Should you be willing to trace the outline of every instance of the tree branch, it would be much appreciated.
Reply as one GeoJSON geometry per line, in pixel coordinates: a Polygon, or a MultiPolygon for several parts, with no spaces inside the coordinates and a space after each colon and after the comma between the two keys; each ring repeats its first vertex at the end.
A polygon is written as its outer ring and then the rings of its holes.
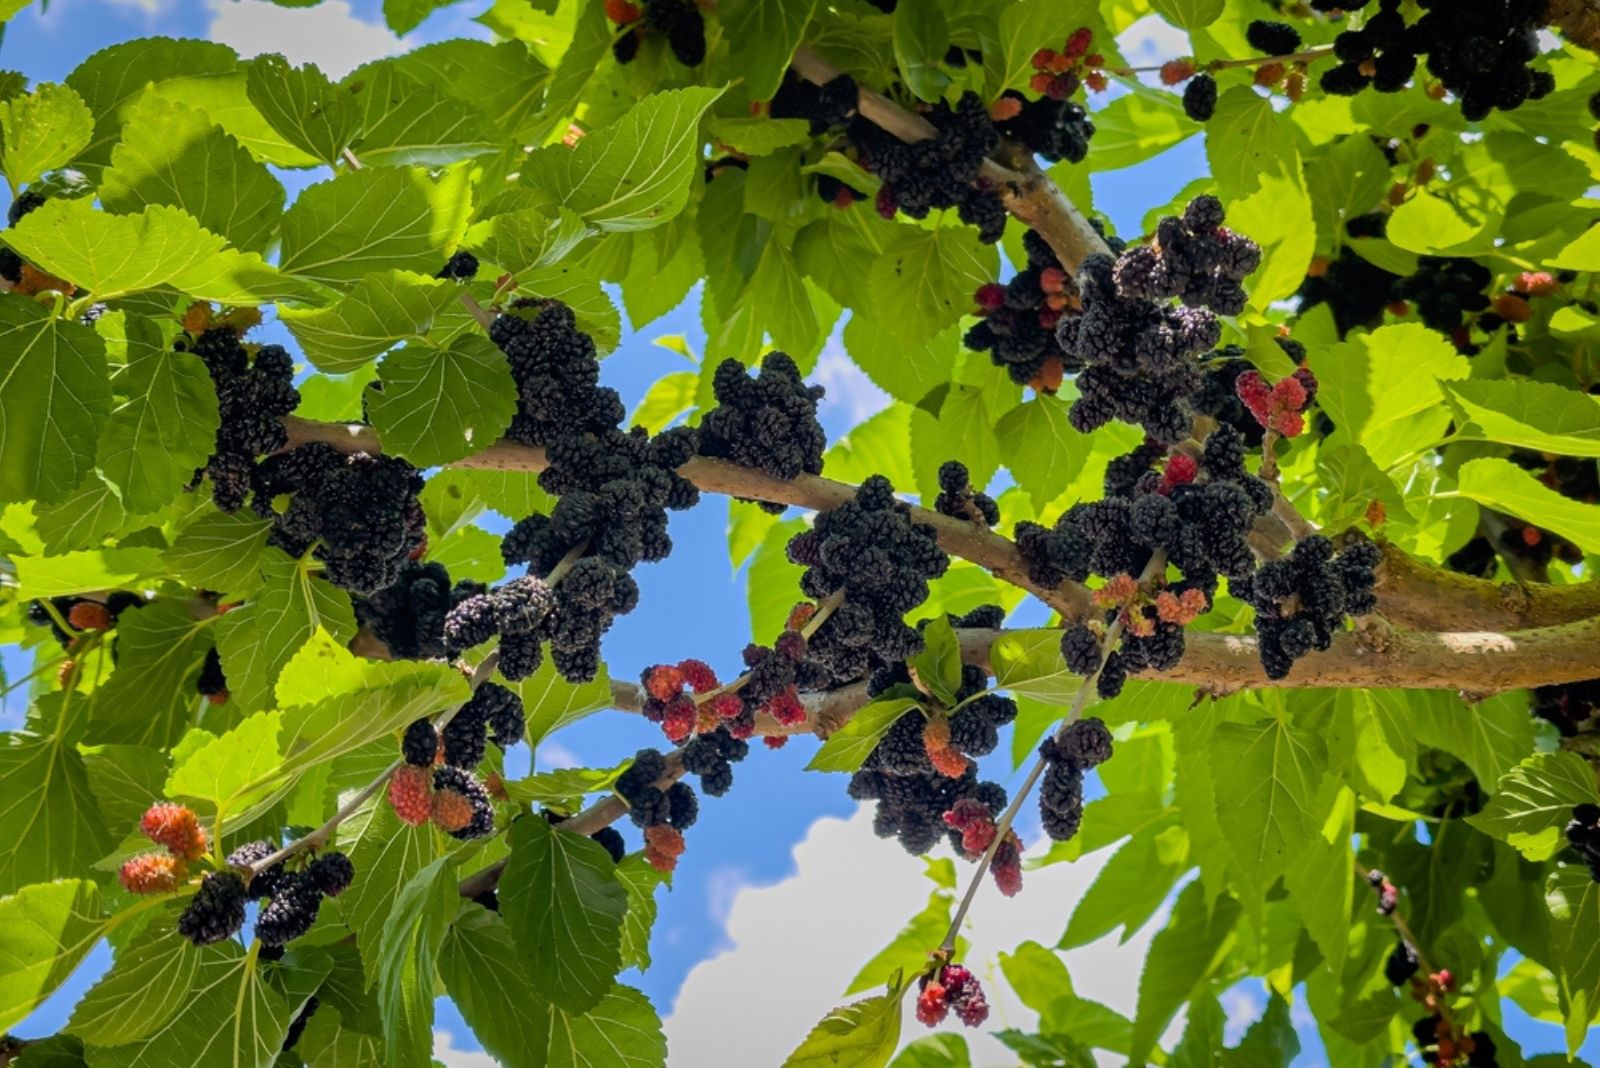
{"type": "Polygon", "coordinates": [[[1591,51],[1600,51],[1600,5],[1593,0],[1549,0],[1545,16],[1548,23],[1558,29],[1568,41],[1591,51]]]}

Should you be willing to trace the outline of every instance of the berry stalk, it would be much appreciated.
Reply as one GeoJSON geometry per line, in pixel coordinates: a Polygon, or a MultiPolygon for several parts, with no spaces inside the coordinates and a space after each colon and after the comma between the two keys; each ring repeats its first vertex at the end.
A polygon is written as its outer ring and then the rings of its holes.
{"type": "MultiPolygon", "coordinates": [[[[948,930],[935,955],[947,960],[953,955],[958,936],[967,914],[1000,846],[1006,841],[1020,807],[1026,801],[1045,772],[1047,762],[1041,757],[1035,760],[1026,778],[996,823],[994,837],[979,860],[960,903],[954,913],[948,930]]],[[[1084,678],[1069,710],[1056,729],[1055,736],[1059,738],[1069,726],[1080,719],[1110,654],[1115,649],[1123,631],[1123,618],[1120,614],[1106,629],[1099,646],[1098,665],[1095,671],[1084,678]]],[[[1138,578],[1138,582],[1142,587],[1166,570],[1166,554],[1158,550],[1153,554],[1138,578]]]]}
{"type": "MultiPolygon", "coordinates": [[[[1211,72],[1227,69],[1258,67],[1273,64],[1309,63],[1333,55],[1333,47],[1327,46],[1281,55],[1258,56],[1232,59],[1218,59],[1199,65],[1196,69],[1211,72]]],[[[1156,73],[1162,71],[1166,64],[1160,64],[1129,67],[1109,67],[1101,68],[1109,73],[1125,77],[1145,73],[1156,73]]]]}

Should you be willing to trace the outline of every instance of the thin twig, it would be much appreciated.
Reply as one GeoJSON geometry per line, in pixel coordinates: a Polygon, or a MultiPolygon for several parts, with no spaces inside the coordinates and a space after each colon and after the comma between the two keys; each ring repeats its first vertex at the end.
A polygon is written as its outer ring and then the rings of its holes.
{"type": "Polygon", "coordinates": [[[353,171],[359,171],[363,169],[363,165],[350,148],[347,147],[341,150],[341,156],[353,171]]]}
{"type": "MultiPolygon", "coordinates": [[[[1035,760],[1026,778],[996,824],[993,838],[977,864],[938,951],[939,956],[947,958],[954,953],[957,938],[966,916],[1001,844],[1006,840],[1022,805],[1044,773],[1046,763],[1042,756],[1035,760]]],[[[1069,710],[1056,729],[1055,737],[1059,738],[1071,725],[1080,719],[1093,689],[1123,631],[1123,617],[1120,612],[1106,630],[1100,644],[1099,661],[1095,671],[1084,678],[1069,710]]],[[[1141,588],[1166,571],[1166,553],[1158,550],[1152,556],[1139,576],[1141,588]]]]}
{"type": "MultiPolygon", "coordinates": [[[[1329,46],[1282,55],[1213,60],[1196,66],[1195,70],[1208,72],[1226,69],[1256,67],[1279,63],[1287,65],[1293,63],[1309,63],[1333,55],[1333,48],[1329,46]]],[[[1102,67],[1106,72],[1121,76],[1132,76],[1142,73],[1161,72],[1167,63],[1129,67],[1102,67]]]]}

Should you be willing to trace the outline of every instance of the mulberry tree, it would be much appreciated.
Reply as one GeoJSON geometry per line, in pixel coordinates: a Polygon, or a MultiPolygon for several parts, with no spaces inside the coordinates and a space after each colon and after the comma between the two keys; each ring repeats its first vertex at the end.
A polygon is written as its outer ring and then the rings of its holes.
{"type": "MultiPolygon", "coordinates": [[[[436,993],[448,994],[489,1054],[510,1066],[664,1065],[658,1009],[623,974],[646,966],[662,885],[696,858],[697,822],[786,744],[870,812],[882,848],[945,858],[881,954],[818,939],[816,951],[860,956],[859,999],[794,1034],[789,1066],[965,1066],[969,1036],[989,1031],[1025,1064],[1287,1064],[1309,1039],[1335,1064],[1521,1065],[1504,1000],[1560,1028],[1571,1056],[1600,1012],[1600,503],[1600,238],[1591,191],[1600,168],[1600,11],[1591,0],[1208,0],[824,0],[498,0],[475,13],[492,38],[442,41],[367,64],[345,77],[196,40],[132,39],[87,56],[58,84],[0,75],[0,165],[12,194],[0,245],[0,628],[17,716],[0,750],[0,1032],[0,1065],[429,1065],[436,993]],[[620,658],[611,628],[640,605],[694,508],[726,511],[730,560],[753,586],[747,644],[659,662],[620,658]],[[1153,929],[1136,1003],[1125,1012],[1091,1000],[1095,980],[1033,941],[994,961],[965,954],[974,899],[1026,895],[1031,871],[1115,850],[1082,900],[1056,902],[1060,949],[1153,929]],[[619,343],[687,302],[705,342],[629,411],[616,387],[619,343]],[[1178,194],[1118,226],[1092,202],[1119,171],[1204,136],[1178,194]],[[630,717],[651,743],[560,771],[509,772],[584,716],[630,717]],[[824,432],[817,361],[830,338],[888,402],[845,436],[824,432]],[[29,1029],[33,1013],[102,945],[108,961],[54,1035],[29,1029]],[[1124,55],[1122,29],[1155,18],[1186,52],[1149,65],[1124,55]],[[1220,998],[1243,982],[1270,994],[1241,1039],[1224,1033],[1220,998]],[[1003,997],[1036,1011],[1003,1028],[990,1006],[1003,997]]],[[[384,6],[394,32],[408,34],[437,3],[384,6]]]]}

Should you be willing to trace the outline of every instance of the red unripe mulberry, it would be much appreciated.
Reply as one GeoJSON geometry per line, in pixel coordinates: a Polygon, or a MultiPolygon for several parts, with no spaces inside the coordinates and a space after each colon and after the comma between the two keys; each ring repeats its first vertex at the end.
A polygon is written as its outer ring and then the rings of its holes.
{"type": "Polygon", "coordinates": [[[626,25],[638,20],[642,14],[640,8],[627,0],[605,0],[604,7],[607,18],[616,25],[626,25]]]}
{"type": "Polygon", "coordinates": [[[1558,288],[1558,282],[1550,273],[1542,271],[1530,271],[1519,274],[1514,287],[1515,290],[1528,296],[1545,296],[1554,293],[1558,288]]]}
{"type": "Polygon", "coordinates": [[[1014,831],[1008,831],[1007,836],[997,848],[991,863],[991,872],[1000,891],[1007,897],[1014,897],[1022,888],[1022,863],[1020,842],[1014,831]]]}
{"type": "Polygon", "coordinates": [[[1159,73],[1162,84],[1168,86],[1176,85],[1189,79],[1196,71],[1195,61],[1191,58],[1173,59],[1163,64],[1159,73]]]}
{"type": "Polygon", "coordinates": [[[167,848],[174,856],[192,860],[203,856],[208,848],[207,837],[194,812],[183,805],[164,802],[151,806],[143,815],[140,822],[141,832],[152,841],[167,848]]]}
{"type": "Polygon", "coordinates": [[[685,681],[685,675],[679,668],[671,665],[656,665],[645,672],[645,687],[650,695],[662,701],[669,701],[682,692],[685,681]]]}
{"type": "Polygon", "coordinates": [[[996,282],[991,282],[983,285],[978,288],[974,296],[975,301],[981,312],[986,314],[997,310],[1004,305],[1006,291],[1004,286],[996,282]]]}
{"type": "Polygon", "coordinates": [[[698,707],[690,696],[680,694],[669,702],[665,709],[662,725],[663,731],[667,738],[674,743],[681,742],[693,733],[698,719],[698,707]]]}
{"type": "Polygon", "coordinates": [[[764,709],[770,716],[783,726],[794,726],[803,722],[806,716],[806,709],[792,685],[770,698],[764,709]]]}
{"type": "Polygon", "coordinates": [[[431,784],[432,774],[429,768],[404,765],[394,772],[388,785],[388,798],[400,821],[412,826],[419,826],[427,822],[431,815],[431,784]]]}
{"type": "Polygon", "coordinates": [[[133,857],[126,861],[119,870],[118,877],[123,888],[131,893],[142,894],[168,892],[177,888],[187,874],[187,866],[184,860],[169,853],[156,853],[152,852],[133,857]]]}
{"type": "Polygon", "coordinates": [[[71,607],[68,616],[68,621],[72,627],[78,630],[103,631],[109,629],[111,622],[110,614],[105,605],[90,601],[79,601],[71,607]]]}
{"type": "Polygon", "coordinates": [[[710,666],[704,662],[696,659],[687,659],[679,662],[677,666],[687,684],[697,693],[704,693],[717,688],[719,684],[716,674],[710,666]]]}
{"type": "Polygon", "coordinates": [[[1531,317],[1532,311],[1527,299],[1514,293],[1499,293],[1493,299],[1492,304],[1494,311],[1507,321],[1515,323],[1526,322],[1531,317]]]}
{"type": "Polygon", "coordinates": [[[991,120],[998,122],[1003,122],[1017,116],[1022,111],[1022,101],[1015,96],[1003,96],[991,104],[988,110],[991,120]]]}
{"type": "Polygon", "coordinates": [[[462,794],[454,790],[446,789],[435,792],[431,799],[430,815],[434,823],[444,831],[451,832],[460,830],[472,822],[474,812],[470,800],[462,794]]]}
{"type": "Polygon", "coordinates": [[[646,844],[644,854],[646,861],[659,871],[668,872],[675,870],[678,857],[682,855],[687,846],[681,831],[666,824],[660,824],[647,828],[644,832],[646,844]]]}

